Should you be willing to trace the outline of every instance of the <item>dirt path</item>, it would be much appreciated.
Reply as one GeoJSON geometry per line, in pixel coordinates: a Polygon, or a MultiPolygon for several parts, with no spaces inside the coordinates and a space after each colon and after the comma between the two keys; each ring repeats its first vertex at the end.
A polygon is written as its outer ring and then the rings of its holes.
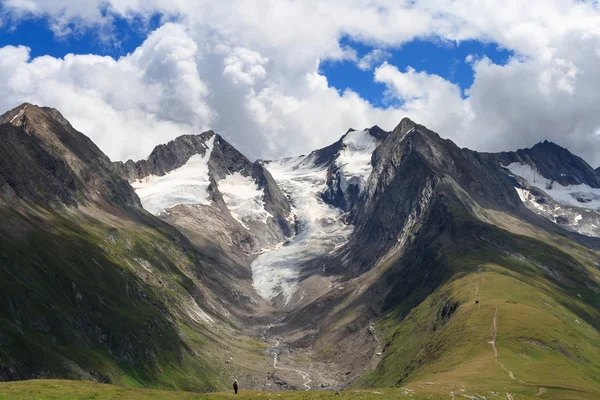
{"type": "Polygon", "coordinates": [[[497,332],[498,332],[497,323],[497,317],[498,307],[496,306],[490,331],[490,339],[487,344],[491,344],[493,349],[495,361],[507,372],[511,379],[515,380],[514,374],[503,365],[498,359],[498,352],[496,344],[497,332]]]}

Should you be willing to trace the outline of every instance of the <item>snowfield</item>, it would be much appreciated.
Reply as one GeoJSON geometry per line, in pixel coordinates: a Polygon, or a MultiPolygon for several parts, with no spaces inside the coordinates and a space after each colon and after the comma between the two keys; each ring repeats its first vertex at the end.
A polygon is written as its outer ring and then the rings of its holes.
{"type": "Polygon", "coordinates": [[[158,215],[168,209],[176,205],[183,204],[210,204],[208,189],[210,183],[208,163],[212,152],[215,136],[213,136],[205,142],[207,147],[204,155],[197,154],[191,157],[185,165],[170,172],[163,176],[159,176],[151,175],[135,182],[132,185],[139,197],[145,210],[155,215],[158,215]]]}
{"type": "MultiPolygon", "coordinates": [[[[593,188],[585,184],[564,186],[558,183],[544,177],[527,164],[516,163],[512,163],[505,167],[515,175],[519,176],[527,180],[530,185],[538,188],[546,193],[558,203],[561,204],[575,207],[592,209],[596,210],[600,209],[600,189],[593,188]]],[[[522,192],[519,195],[523,201],[522,192]]]]}
{"type": "Polygon", "coordinates": [[[320,256],[329,254],[346,243],[354,227],[344,223],[342,211],[325,203],[320,196],[326,189],[326,167],[316,167],[310,157],[299,157],[268,163],[266,167],[281,188],[291,200],[297,226],[297,235],[287,244],[260,254],[252,264],[253,284],[254,288],[264,299],[271,300],[281,294],[287,304],[296,290],[300,270],[305,262],[320,256]]]}
{"type": "Polygon", "coordinates": [[[376,138],[369,134],[368,130],[356,131],[350,132],[344,137],[343,141],[344,147],[337,158],[336,163],[340,172],[340,188],[345,193],[349,185],[353,184],[358,186],[360,191],[362,191],[366,182],[372,171],[371,158],[378,144],[376,138]]]}
{"type": "Polygon", "coordinates": [[[242,224],[246,229],[250,229],[247,224],[252,221],[260,221],[267,223],[268,218],[273,216],[264,209],[264,191],[258,188],[257,184],[251,176],[245,177],[238,172],[228,175],[217,184],[224,200],[233,218],[242,224]]]}
{"type": "Polygon", "coordinates": [[[527,180],[529,185],[538,188],[548,196],[535,195],[536,190],[531,190],[515,187],[520,199],[529,209],[568,229],[587,236],[600,237],[600,214],[597,210],[600,205],[598,193],[600,189],[595,189],[585,185],[579,185],[563,186],[545,178],[536,172],[528,165],[513,163],[506,167],[514,174],[527,180]]]}

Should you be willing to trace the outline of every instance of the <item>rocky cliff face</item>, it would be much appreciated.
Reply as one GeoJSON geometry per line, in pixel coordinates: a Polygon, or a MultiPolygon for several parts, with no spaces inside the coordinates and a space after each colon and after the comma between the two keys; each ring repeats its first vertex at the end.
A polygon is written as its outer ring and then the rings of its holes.
{"type": "Polygon", "coordinates": [[[498,153],[491,157],[504,166],[514,163],[528,164],[542,176],[552,180],[564,186],[585,184],[593,188],[600,188],[600,179],[594,169],[578,156],[574,155],[568,150],[548,141],[544,141],[537,144],[530,149],[521,149],[514,152],[506,152],[498,153]]]}
{"type": "Polygon", "coordinates": [[[518,196],[501,167],[479,157],[477,153],[459,148],[449,140],[443,140],[434,132],[405,118],[392,133],[387,134],[374,151],[371,159],[372,169],[363,191],[356,199],[352,213],[352,220],[356,228],[343,258],[345,265],[355,273],[363,273],[366,266],[372,265],[383,257],[401,249],[412,240],[430,211],[430,205],[433,198],[444,195],[463,199],[466,208],[475,208],[475,204],[500,209],[516,209],[520,203],[518,196]],[[366,250],[358,252],[352,251],[357,247],[366,250]],[[373,242],[372,237],[380,238],[373,242]]]}
{"type": "Polygon", "coordinates": [[[479,160],[487,160],[488,164],[502,166],[510,179],[523,204],[532,211],[548,219],[563,228],[589,236],[600,237],[600,181],[595,170],[584,161],[567,150],[555,144],[546,141],[537,144],[530,149],[524,149],[513,152],[506,152],[495,154],[482,153],[478,155],[479,160]]]}

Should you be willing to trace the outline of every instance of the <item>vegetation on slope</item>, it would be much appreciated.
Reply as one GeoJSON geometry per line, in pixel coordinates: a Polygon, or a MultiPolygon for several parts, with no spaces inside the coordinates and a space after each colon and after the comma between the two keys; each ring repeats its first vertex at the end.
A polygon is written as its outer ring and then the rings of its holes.
{"type": "Polygon", "coordinates": [[[483,223],[455,209],[449,209],[451,217],[443,222],[444,228],[432,236],[418,238],[402,260],[402,266],[391,269],[386,278],[397,281],[386,300],[390,311],[378,324],[383,348],[382,360],[377,367],[355,382],[354,387],[390,387],[407,385],[414,388],[427,382],[446,391],[448,396],[510,394],[518,398],[546,393],[549,398],[597,398],[600,394],[600,291],[598,266],[581,263],[582,256],[574,250],[570,253],[539,240],[517,235],[483,223]]]}
{"type": "Polygon", "coordinates": [[[229,337],[227,326],[221,325],[218,331],[211,326],[209,316],[197,311],[206,306],[206,294],[202,291],[201,280],[206,277],[201,256],[175,231],[161,223],[154,227],[125,218],[119,220],[97,211],[97,218],[74,211],[70,218],[38,208],[24,213],[5,208],[0,210],[1,226],[10,227],[10,232],[0,231],[0,297],[5,307],[0,308],[0,379],[9,380],[47,377],[96,380],[130,386],[198,390],[223,388],[230,379],[226,371],[235,367],[226,363],[225,348],[235,348],[247,358],[262,358],[262,351],[229,337]]]}

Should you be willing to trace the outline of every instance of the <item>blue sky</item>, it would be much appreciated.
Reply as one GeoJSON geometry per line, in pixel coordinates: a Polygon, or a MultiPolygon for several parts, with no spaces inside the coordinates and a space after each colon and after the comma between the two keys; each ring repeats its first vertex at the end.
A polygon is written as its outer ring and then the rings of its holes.
{"type": "MultiPolygon", "coordinates": [[[[465,60],[468,55],[472,55],[477,58],[487,57],[497,64],[504,65],[513,53],[493,43],[487,43],[479,41],[465,41],[458,44],[447,41],[419,39],[407,43],[398,48],[384,49],[392,55],[386,61],[403,71],[409,66],[418,71],[423,71],[440,76],[445,79],[458,85],[463,91],[469,88],[473,82],[474,75],[471,65],[465,60]]],[[[320,70],[327,78],[329,83],[341,91],[350,88],[375,105],[382,107],[388,105],[383,95],[386,87],[383,83],[374,82],[372,71],[359,69],[353,61],[346,60],[342,61],[326,61],[321,63],[320,70]]],[[[354,41],[349,38],[343,38],[340,42],[342,46],[355,49],[359,58],[369,53],[375,48],[354,41]]]]}
{"type": "Polygon", "coordinates": [[[29,47],[33,58],[45,55],[61,58],[68,54],[93,54],[109,56],[115,58],[130,53],[143,43],[149,32],[155,30],[162,22],[161,16],[157,14],[143,23],[139,20],[130,20],[111,14],[112,24],[104,28],[79,26],[71,23],[69,27],[74,33],[58,38],[50,28],[49,20],[43,17],[22,19],[16,22],[10,22],[0,28],[0,47],[8,45],[23,45],[29,47]]]}

